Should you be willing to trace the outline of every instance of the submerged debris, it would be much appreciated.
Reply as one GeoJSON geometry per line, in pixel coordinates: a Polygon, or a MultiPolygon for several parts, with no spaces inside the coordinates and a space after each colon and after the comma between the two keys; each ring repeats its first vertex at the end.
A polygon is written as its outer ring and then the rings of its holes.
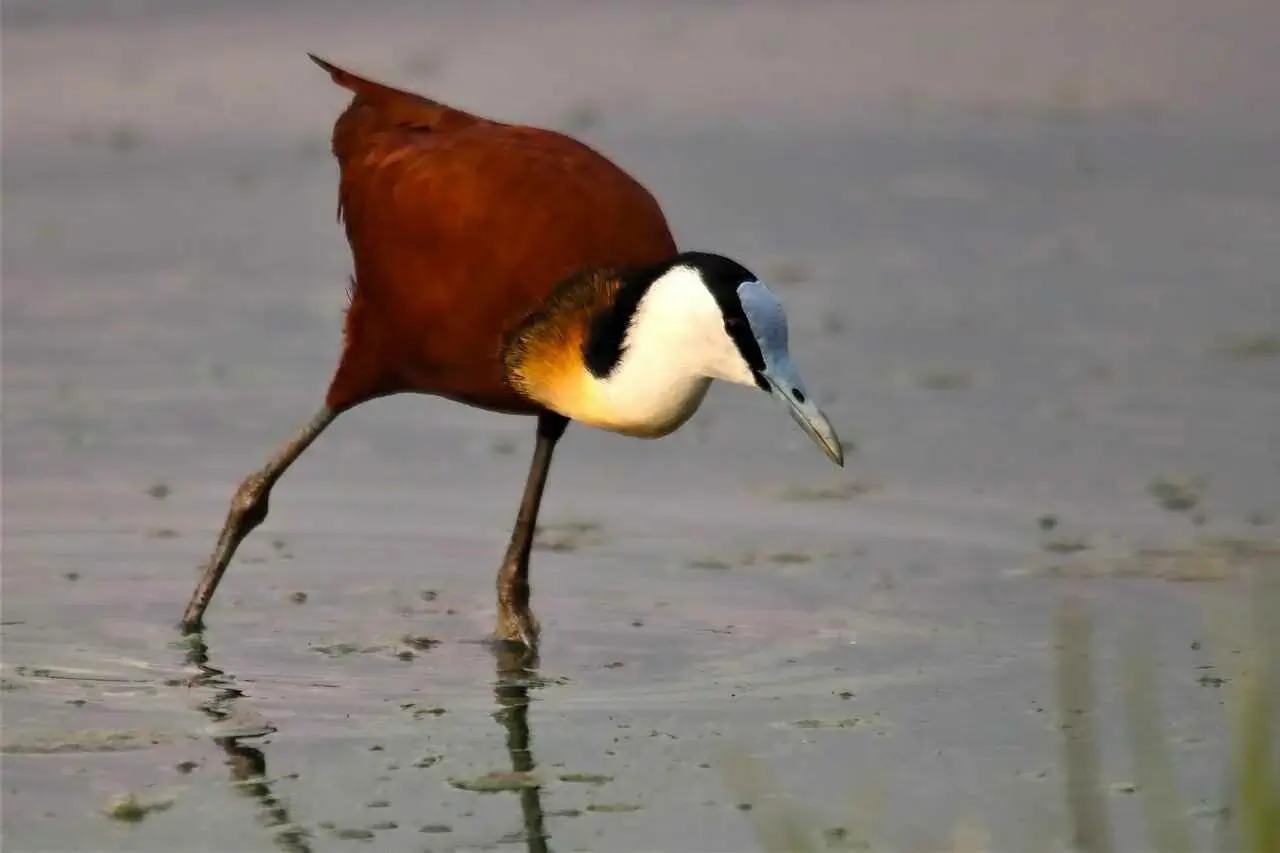
{"type": "Polygon", "coordinates": [[[1201,502],[1208,487],[1208,478],[1198,476],[1163,476],[1153,479],[1148,486],[1148,492],[1161,507],[1171,512],[1186,512],[1192,510],[1201,502]]]}
{"type": "Polygon", "coordinates": [[[1072,554],[1087,550],[1092,546],[1084,536],[1073,536],[1061,535],[1046,539],[1041,546],[1045,552],[1057,554],[1072,554]]]}
{"type": "Polygon", "coordinates": [[[597,785],[601,785],[613,781],[614,777],[601,774],[574,772],[563,773],[558,777],[560,781],[570,783],[581,783],[597,785]]]}
{"type": "Polygon", "coordinates": [[[309,648],[314,651],[332,657],[343,657],[354,654],[368,654],[386,651],[388,647],[381,645],[362,646],[347,642],[339,642],[328,645],[314,645],[309,648]]]}
{"type": "Polygon", "coordinates": [[[1048,567],[1045,572],[1054,576],[1060,576],[1156,579],[1179,582],[1209,582],[1235,579],[1251,571],[1268,572],[1280,571],[1280,540],[1221,537],[1205,537],[1185,547],[1147,547],[1124,555],[1077,560],[1048,567]]]}
{"type": "Polygon", "coordinates": [[[583,814],[582,810],[574,808],[564,808],[547,812],[547,817],[565,817],[570,818],[579,817],[583,814]]]}
{"type": "Polygon", "coordinates": [[[441,641],[425,635],[415,636],[407,634],[401,637],[401,642],[408,646],[412,649],[418,651],[426,651],[440,644],[441,641]]]}
{"type": "Polygon", "coordinates": [[[847,729],[875,725],[872,721],[860,716],[848,716],[834,719],[804,719],[793,722],[792,727],[800,729],[826,729],[830,728],[847,729]]]}
{"type": "Polygon", "coordinates": [[[156,731],[118,731],[87,730],[68,732],[34,733],[5,740],[0,746],[0,754],[44,754],[101,753],[140,750],[174,742],[177,738],[168,732],[156,731]]]}
{"type": "Polygon", "coordinates": [[[488,793],[531,789],[540,787],[540,783],[532,773],[504,771],[493,771],[470,780],[451,778],[447,781],[453,787],[460,790],[482,793],[488,793]]]}
{"type": "Polygon", "coordinates": [[[434,707],[415,707],[412,713],[413,719],[418,720],[423,719],[429,716],[441,716],[447,713],[447,709],[438,706],[434,707]]]}
{"type": "Polygon", "coordinates": [[[594,803],[586,806],[586,811],[598,813],[627,813],[641,810],[642,806],[634,804],[620,803],[594,803]]]}
{"type": "Polygon", "coordinates": [[[110,802],[103,811],[108,818],[127,823],[136,823],[142,821],[149,813],[167,810],[174,804],[172,799],[145,801],[131,792],[117,797],[110,802]]]}

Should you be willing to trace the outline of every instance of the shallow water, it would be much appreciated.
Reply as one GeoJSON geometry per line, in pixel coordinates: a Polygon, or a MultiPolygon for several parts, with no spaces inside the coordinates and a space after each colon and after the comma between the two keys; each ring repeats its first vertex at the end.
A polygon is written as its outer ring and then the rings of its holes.
{"type": "MultiPolygon", "coordinates": [[[[635,110],[630,74],[596,75],[585,96],[600,114],[582,133],[655,188],[684,243],[734,254],[777,281],[790,310],[795,358],[843,436],[858,444],[845,473],[832,468],[775,404],[747,390],[717,388],[686,430],[654,444],[571,428],[552,472],[532,581],[545,640],[536,674],[505,673],[482,641],[493,620],[492,582],[532,446],[532,424],[426,399],[386,399],[343,416],[274,490],[269,520],[244,543],[213,604],[201,643],[184,641],[174,628],[238,480],[314,411],[336,355],[347,259],[333,216],[333,170],[323,146],[339,98],[301,57],[308,48],[377,72],[545,124],[584,116],[579,94],[552,62],[527,68],[530,99],[513,98],[511,78],[454,49],[428,71],[403,24],[418,12],[391,2],[380,20],[323,3],[266,12],[246,4],[206,15],[123,4],[112,18],[60,2],[6,21],[4,326],[3,811],[6,850],[480,849],[516,843],[539,849],[739,851],[755,847],[751,818],[727,783],[739,753],[759,757],[777,789],[812,811],[817,828],[845,827],[915,849],[944,845],[957,820],[989,827],[996,849],[1041,849],[1064,832],[1051,651],[1052,619],[1063,592],[1086,596],[1099,608],[1104,773],[1123,849],[1142,843],[1118,697],[1117,650],[1134,627],[1151,640],[1182,785],[1205,833],[1222,795],[1224,677],[1205,614],[1251,568],[1275,569],[1280,397],[1278,246],[1280,187],[1267,120],[1224,98],[1135,109],[914,102],[850,82],[846,100],[797,102],[780,83],[751,95],[774,112],[705,111],[699,93],[662,80],[651,111],[635,110]],[[542,787],[485,794],[455,786],[512,769],[533,772],[542,787]],[[167,806],[132,824],[107,818],[102,809],[125,792],[167,806]],[[1169,512],[1150,490],[1167,478],[1196,506],[1169,512]],[[53,112],[41,87],[53,82],[67,101],[53,112]]],[[[549,27],[520,35],[493,16],[443,4],[429,39],[566,50],[549,27]]],[[[634,13],[617,10],[591,18],[608,32],[631,32],[634,13]]],[[[720,44],[715,60],[754,80],[749,58],[720,44]]],[[[796,33],[848,12],[816,3],[796,33]]],[[[860,12],[882,26],[893,3],[860,12]]]]}

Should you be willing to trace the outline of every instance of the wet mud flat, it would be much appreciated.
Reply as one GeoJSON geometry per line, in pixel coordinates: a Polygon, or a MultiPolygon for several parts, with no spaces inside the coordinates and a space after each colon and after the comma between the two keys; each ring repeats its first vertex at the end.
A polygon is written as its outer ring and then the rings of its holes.
{"type": "MultiPolygon", "coordinates": [[[[386,576],[360,590],[320,555],[355,558],[367,543],[297,545],[317,556],[265,562],[261,571],[310,592],[299,604],[244,565],[240,587],[203,643],[174,640],[157,605],[118,602],[114,580],[81,578],[59,599],[24,597],[22,622],[5,626],[5,832],[25,849],[340,849],[363,840],[393,849],[481,849],[511,843],[572,849],[754,849],[749,812],[770,803],[740,802],[726,782],[736,756],[752,756],[769,770],[771,786],[795,799],[834,839],[866,833],[899,844],[945,843],[955,822],[976,817],[1013,848],[1060,829],[1057,713],[1050,670],[1054,588],[1069,582],[1012,571],[984,579],[988,566],[1028,566],[1013,549],[916,547],[918,562],[894,568],[872,548],[859,562],[880,569],[872,578],[834,560],[817,567],[649,568],[643,583],[619,581],[640,568],[635,557],[602,550],[543,560],[548,642],[537,672],[507,673],[477,639],[490,609],[472,581],[484,547],[428,591],[395,564],[413,565],[417,545],[381,551],[390,558],[386,576]],[[82,595],[96,605],[71,625],[57,613],[82,595]],[[922,567],[945,563],[946,577],[922,567]]],[[[1207,831],[1220,795],[1224,678],[1203,613],[1180,585],[1158,580],[1107,580],[1101,649],[1108,794],[1131,830],[1136,817],[1115,692],[1114,656],[1131,624],[1154,624],[1173,747],[1207,831]]]]}
{"type": "MultiPolygon", "coordinates": [[[[852,93],[799,103],[781,83],[753,94],[769,112],[711,111],[687,85],[666,84],[653,114],[626,110],[626,81],[600,74],[586,93],[556,95],[554,67],[530,66],[532,100],[511,103],[509,79],[443,50],[434,67],[396,26],[420,13],[390,2],[385,19],[355,23],[333,4],[268,12],[238,6],[199,20],[181,10],[111,21],[58,4],[6,31],[3,572],[0,637],[4,842],[10,850],[541,849],[739,851],[758,847],[751,820],[769,803],[743,801],[731,786],[735,756],[752,755],[837,848],[866,833],[898,849],[944,848],[957,821],[987,828],[995,849],[1038,849],[1065,836],[1052,624],[1064,593],[1096,605],[1102,772],[1121,850],[1145,843],[1124,736],[1117,658],[1133,628],[1149,638],[1169,738],[1196,829],[1208,838],[1221,806],[1227,688],[1212,613],[1241,594],[1247,574],[1277,570],[1280,364],[1275,275],[1280,194],[1267,115],[1247,110],[1199,113],[1176,101],[1096,105],[1049,85],[1040,101],[1009,105],[852,93]],[[328,48],[408,85],[434,86],[545,123],[564,122],[635,171],[664,200],[681,241],[744,256],[777,284],[789,308],[795,354],[839,430],[856,445],[844,474],[833,473],[792,424],[750,393],[718,388],[686,430],[654,444],[571,428],[552,472],[532,582],[546,641],[536,673],[509,673],[480,642],[491,627],[493,577],[532,445],[532,425],[430,400],[386,399],[344,416],[274,490],[270,519],[243,545],[196,644],[173,628],[238,481],[313,409],[336,357],[346,268],[324,135],[340,100],[307,70],[302,50],[328,48]],[[84,110],[47,113],[32,81],[54,72],[84,110]],[[188,113],[194,92],[222,109],[216,120],[188,113]],[[212,40],[209,32],[280,37],[212,40]]],[[[431,39],[504,38],[488,15],[443,7],[431,39]]],[[[715,59],[754,80],[747,55],[724,44],[715,59]]],[[[837,3],[792,26],[818,28],[837,3]]],[[[639,26],[619,11],[605,31],[639,26]]]]}

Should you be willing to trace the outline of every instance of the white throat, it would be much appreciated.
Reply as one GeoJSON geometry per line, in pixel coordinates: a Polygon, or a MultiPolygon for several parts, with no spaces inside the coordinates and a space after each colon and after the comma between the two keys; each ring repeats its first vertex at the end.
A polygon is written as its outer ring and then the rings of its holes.
{"type": "Polygon", "coordinates": [[[713,378],[754,386],[751,372],[724,328],[724,319],[715,299],[693,267],[677,266],[652,283],[640,302],[627,331],[622,356],[609,378],[597,381],[597,391],[612,422],[609,429],[637,436],[658,437],[674,431],[692,416],[703,400],[713,378]]]}

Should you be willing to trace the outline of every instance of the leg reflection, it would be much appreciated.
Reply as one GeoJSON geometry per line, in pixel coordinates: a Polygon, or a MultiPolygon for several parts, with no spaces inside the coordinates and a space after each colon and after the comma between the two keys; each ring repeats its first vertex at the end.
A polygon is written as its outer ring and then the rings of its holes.
{"type": "MultiPolygon", "coordinates": [[[[529,702],[528,681],[534,674],[527,666],[527,653],[523,650],[504,650],[496,647],[497,671],[494,694],[499,708],[493,715],[506,731],[506,744],[514,773],[530,773],[535,769],[528,718],[529,702]]],[[[549,850],[540,787],[521,788],[520,795],[525,838],[529,853],[545,853],[549,850]]]]}
{"type": "MultiPolygon", "coordinates": [[[[213,737],[214,741],[226,754],[232,784],[239,793],[258,802],[258,821],[267,828],[277,830],[272,837],[275,845],[288,853],[311,853],[309,832],[292,821],[287,805],[275,795],[267,776],[266,759],[263,751],[240,742],[248,735],[213,737]]],[[[213,695],[198,706],[199,710],[216,723],[223,724],[232,718],[235,703],[244,693],[233,686],[234,680],[223,671],[209,665],[207,647],[202,639],[197,635],[188,638],[187,663],[197,668],[197,674],[188,680],[188,687],[213,687],[213,695]]],[[[274,729],[256,731],[252,736],[258,736],[274,729]]]]}

